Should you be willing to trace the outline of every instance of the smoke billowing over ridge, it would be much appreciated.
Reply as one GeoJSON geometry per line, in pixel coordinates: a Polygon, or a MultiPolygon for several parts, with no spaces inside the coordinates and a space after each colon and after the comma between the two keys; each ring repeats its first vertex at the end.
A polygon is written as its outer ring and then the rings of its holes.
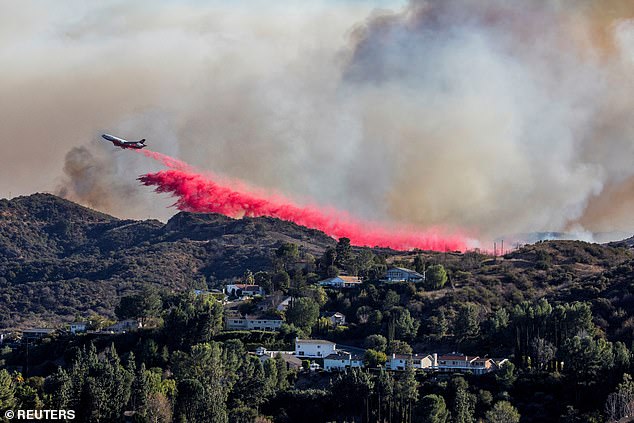
{"type": "Polygon", "coordinates": [[[107,168],[94,193],[75,179],[86,177],[67,162],[65,177],[56,181],[70,197],[109,211],[156,216],[164,207],[146,193],[132,190],[135,174],[148,171],[142,156],[117,154],[115,167],[103,154],[109,146],[94,141],[104,129],[127,138],[147,138],[152,148],[180,157],[198,167],[250,181],[300,199],[304,197],[370,218],[423,227],[467,228],[486,238],[512,232],[585,230],[589,231],[634,230],[634,169],[631,165],[634,149],[634,104],[630,98],[634,87],[634,3],[623,0],[502,1],[432,0],[413,1],[401,10],[373,12],[370,3],[320,2],[310,6],[283,2],[273,8],[265,4],[245,5],[114,1],[42,13],[36,3],[22,2],[0,16],[0,55],[4,64],[0,111],[7,123],[0,126],[3,150],[0,193],[47,189],[70,148],[94,140],[84,147],[107,168]],[[107,205],[93,202],[108,197],[107,205]],[[8,21],[25,21],[18,27],[8,21]],[[137,211],[125,207],[137,203],[137,211]]]}

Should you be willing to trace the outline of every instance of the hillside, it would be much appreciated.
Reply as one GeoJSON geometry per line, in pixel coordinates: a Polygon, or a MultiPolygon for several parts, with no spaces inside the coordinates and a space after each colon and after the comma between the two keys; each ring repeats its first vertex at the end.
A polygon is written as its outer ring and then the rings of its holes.
{"type": "Polygon", "coordinates": [[[219,286],[219,281],[241,277],[247,269],[259,270],[270,268],[273,251],[286,241],[298,244],[304,252],[317,255],[336,242],[323,233],[271,218],[246,218],[238,220],[215,214],[178,213],[165,224],[155,220],[136,221],[118,219],[48,194],[35,194],[30,196],[0,201],[0,290],[3,300],[0,304],[0,327],[30,325],[72,319],[76,314],[85,315],[91,312],[112,316],[112,310],[120,295],[146,282],[177,290],[195,287],[219,286]]]}

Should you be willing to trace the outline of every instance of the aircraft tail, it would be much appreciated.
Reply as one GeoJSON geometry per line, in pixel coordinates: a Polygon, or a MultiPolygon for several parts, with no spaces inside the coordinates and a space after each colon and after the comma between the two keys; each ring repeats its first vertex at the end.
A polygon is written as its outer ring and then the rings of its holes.
{"type": "Polygon", "coordinates": [[[145,144],[146,139],[143,139],[139,141],[141,144],[145,144]]]}

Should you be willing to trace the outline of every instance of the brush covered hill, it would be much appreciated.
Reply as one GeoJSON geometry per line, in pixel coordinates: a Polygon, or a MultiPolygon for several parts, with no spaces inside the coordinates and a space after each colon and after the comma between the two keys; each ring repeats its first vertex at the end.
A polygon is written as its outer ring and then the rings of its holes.
{"type": "Polygon", "coordinates": [[[110,316],[121,295],[149,283],[173,290],[219,286],[221,281],[239,278],[248,268],[254,271],[270,268],[275,250],[284,243],[291,242],[299,245],[302,253],[318,255],[326,248],[335,244],[334,240],[320,232],[271,218],[246,218],[238,220],[215,214],[178,213],[165,224],[155,220],[121,220],[49,194],[35,194],[10,200],[0,199],[0,327],[20,327],[54,323],[93,313],[110,316]]]}
{"type": "MultiPolygon", "coordinates": [[[[247,270],[274,272],[276,250],[286,242],[299,246],[299,262],[290,266],[306,272],[306,261],[327,259],[326,250],[336,246],[336,241],[321,232],[272,218],[254,218],[234,219],[215,214],[178,213],[165,224],[155,220],[120,220],[45,193],[0,201],[0,327],[20,327],[58,323],[94,313],[111,317],[120,297],[149,284],[171,291],[199,288],[220,288],[223,283],[241,278],[247,270]]],[[[600,245],[577,241],[547,241],[525,246],[502,257],[495,258],[476,252],[465,253],[399,252],[387,249],[354,248],[350,267],[341,267],[342,272],[362,274],[380,288],[374,308],[385,307],[382,295],[389,290],[398,292],[401,305],[409,309],[413,317],[421,323],[421,333],[434,330],[429,325],[443,310],[452,316],[464,303],[476,303],[483,314],[542,298],[557,302],[587,301],[592,303],[598,326],[620,339],[634,333],[634,318],[628,310],[634,309],[634,254],[626,244],[600,245]],[[424,267],[441,263],[447,271],[450,281],[440,290],[428,290],[421,286],[399,285],[382,286],[377,280],[388,265],[415,268],[417,255],[424,267]]],[[[357,316],[357,297],[329,304],[351,316],[357,316]]]]}

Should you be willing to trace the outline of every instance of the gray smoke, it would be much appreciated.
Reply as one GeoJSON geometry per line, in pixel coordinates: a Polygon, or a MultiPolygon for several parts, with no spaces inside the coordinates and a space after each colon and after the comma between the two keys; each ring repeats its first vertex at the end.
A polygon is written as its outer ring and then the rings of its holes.
{"type": "Polygon", "coordinates": [[[0,14],[0,56],[4,66],[0,92],[0,140],[3,152],[0,169],[0,194],[52,189],[50,179],[70,197],[103,210],[131,217],[165,216],[168,199],[159,199],[133,182],[136,176],[157,167],[145,158],[100,144],[99,133],[110,132],[133,139],[147,138],[152,149],[177,156],[195,165],[308,200],[345,209],[362,216],[416,224],[463,228],[482,240],[509,232],[634,230],[634,171],[631,165],[634,149],[634,104],[629,96],[634,86],[634,5],[627,0],[525,1],[428,0],[376,11],[367,3],[324,2],[236,3],[104,2],[45,8],[34,2],[15,3],[0,14]],[[86,152],[92,154],[92,165],[82,168],[86,152]],[[83,145],[86,150],[80,154],[68,150],[83,145]]]}

